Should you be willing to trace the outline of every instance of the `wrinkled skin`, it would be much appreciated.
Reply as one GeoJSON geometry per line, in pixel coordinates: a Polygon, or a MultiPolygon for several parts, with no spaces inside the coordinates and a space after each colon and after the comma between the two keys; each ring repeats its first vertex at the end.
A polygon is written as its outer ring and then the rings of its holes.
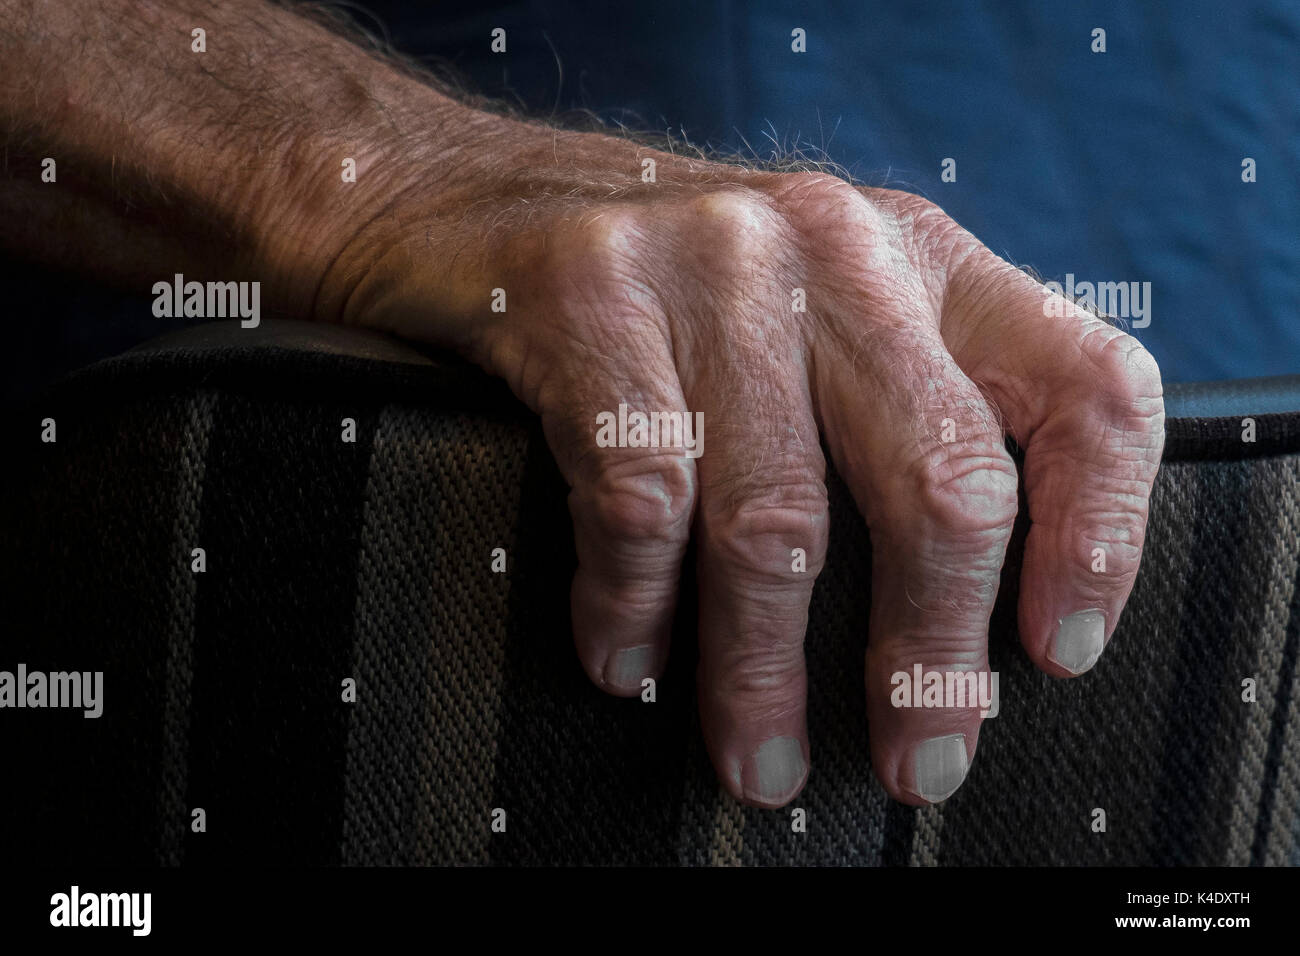
{"type": "Polygon", "coordinates": [[[1024,483],[1032,522],[1021,581],[1019,624],[1025,651],[1048,675],[1070,677],[1055,644],[1061,618],[1100,610],[1108,641],[1138,572],[1150,493],[1163,445],[1162,389],[1157,365],[1135,339],[1069,302],[1053,317],[1042,285],[994,255],[931,203],[908,193],[860,188],[821,173],[771,173],[729,170],[601,195],[542,184],[509,196],[473,195],[437,218],[460,223],[457,244],[436,245],[415,201],[369,249],[347,298],[347,318],[456,347],[508,383],[537,414],[568,483],[579,564],[571,591],[577,653],[591,680],[611,694],[632,697],[665,666],[684,550],[697,535],[699,603],[699,705],[709,753],[724,787],[736,798],[761,807],[779,807],[797,796],[813,764],[805,713],[807,686],[803,648],[810,596],[826,552],[829,531],[822,437],[869,527],[873,546],[872,607],[865,674],[872,762],[890,796],[915,806],[945,798],[966,771],[950,750],[938,794],[917,775],[922,742],[958,734],[967,762],[975,756],[980,707],[902,708],[891,705],[891,675],[919,663],[927,670],[987,670],[987,628],[1017,507],[1017,472],[1003,441],[1009,433],[1025,448],[1024,483]],[[703,412],[704,452],[697,460],[674,448],[602,448],[595,443],[597,415],[624,402],[632,409],[703,412]],[[488,308],[496,288],[508,293],[505,313],[488,308]],[[794,548],[806,552],[806,571],[792,570],[794,548]],[[805,291],[806,312],[793,309],[796,287],[805,291]],[[1093,571],[1097,547],[1105,552],[1105,572],[1093,571]],[[434,333],[427,324],[430,312],[446,318],[434,333]]]}
{"type": "Polygon", "coordinates": [[[779,807],[799,793],[810,768],[803,644],[809,597],[828,545],[823,440],[870,528],[874,563],[865,681],[873,768],[892,797],[915,805],[942,799],[959,785],[978,742],[979,709],[894,707],[891,676],[920,663],[928,672],[985,669],[988,622],[1017,505],[1017,474],[1003,443],[1008,432],[1026,449],[1023,479],[1032,523],[1021,580],[1019,622],[1026,653],[1047,673],[1064,678],[1093,665],[1114,629],[1138,569],[1150,492],[1163,444],[1161,385],[1157,366],[1134,339],[1067,302],[1046,310],[1044,287],[992,254],[931,203],[905,193],[861,189],[824,173],[763,171],[655,150],[626,138],[560,129],[470,105],[292,12],[260,0],[66,0],[58,4],[0,0],[0,125],[6,132],[5,248],[64,266],[75,262],[137,290],[172,273],[262,281],[269,314],[365,324],[454,349],[503,379],[538,415],[569,485],[579,565],[572,587],[573,636],[583,668],[607,692],[632,697],[664,667],[683,553],[692,534],[698,547],[700,713],[710,755],[728,792],[756,806],[779,807]],[[600,447],[596,418],[624,403],[636,410],[703,413],[704,454],[690,459],[675,449],[600,447]],[[183,39],[202,22],[212,46],[198,57],[183,39]],[[61,161],[58,187],[35,178],[45,156],[61,161]]]}

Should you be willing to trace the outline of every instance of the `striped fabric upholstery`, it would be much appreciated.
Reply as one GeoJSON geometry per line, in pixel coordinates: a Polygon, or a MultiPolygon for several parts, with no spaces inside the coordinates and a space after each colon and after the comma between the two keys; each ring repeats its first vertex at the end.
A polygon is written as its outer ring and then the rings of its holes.
{"type": "Polygon", "coordinates": [[[1243,444],[1237,419],[1171,419],[1141,574],[1117,635],[1097,668],[1079,680],[1055,681],[1034,670],[1017,644],[1014,606],[1025,527],[1017,528],[993,621],[990,658],[1001,677],[1001,714],[985,724],[968,782],[944,805],[919,810],[891,802],[871,776],[861,673],[869,609],[870,540],[841,481],[829,477],[833,528],[829,558],[813,597],[807,643],[812,776],[800,799],[808,831],[792,833],[790,812],[745,809],[720,791],[703,749],[694,704],[694,596],[685,588],[671,661],[654,703],[607,698],[588,683],[571,648],[567,599],[574,558],[564,487],[535,423],[497,383],[455,364],[394,352],[379,344],[310,351],[270,347],[151,348],[100,364],[59,385],[33,412],[57,420],[56,444],[24,443],[6,503],[9,633],[0,669],[104,670],[104,716],[22,710],[4,714],[6,761],[24,771],[0,790],[15,850],[52,862],[116,863],[878,865],[1079,864],[1285,865],[1300,862],[1300,701],[1296,665],[1300,631],[1300,415],[1258,415],[1258,442],[1243,444]],[[206,550],[206,571],[190,571],[193,547],[206,550]],[[341,441],[342,419],[356,420],[356,442],[341,441]],[[192,832],[192,809],[206,811],[207,832],[192,832]],[[507,551],[506,573],[490,570],[496,547],[507,551]],[[1243,679],[1256,680],[1256,702],[1242,701],[1243,679]],[[344,679],[356,680],[357,702],[343,702],[344,679]],[[505,810],[506,832],[493,832],[493,810],[505,810]],[[1106,811],[1106,832],[1092,830],[1095,808],[1106,811]]]}

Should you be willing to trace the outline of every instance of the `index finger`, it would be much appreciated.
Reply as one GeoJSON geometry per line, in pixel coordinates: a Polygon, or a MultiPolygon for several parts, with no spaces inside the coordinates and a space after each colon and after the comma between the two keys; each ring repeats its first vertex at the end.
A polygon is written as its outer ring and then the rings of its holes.
{"type": "Polygon", "coordinates": [[[955,273],[949,285],[943,330],[960,365],[985,387],[1002,412],[1010,433],[1026,450],[1023,473],[1031,523],[1022,570],[1019,615],[1021,640],[1031,658],[1052,676],[1076,676],[1094,667],[1114,631],[1139,569],[1148,513],[1148,502],[1163,450],[1164,416],[1161,377],[1155,361],[1137,339],[1070,302],[980,246],[955,273]]]}

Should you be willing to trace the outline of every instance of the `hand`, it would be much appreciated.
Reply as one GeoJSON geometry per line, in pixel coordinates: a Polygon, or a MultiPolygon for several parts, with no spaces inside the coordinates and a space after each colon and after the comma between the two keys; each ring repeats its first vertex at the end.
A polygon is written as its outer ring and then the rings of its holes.
{"type": "Polygon", "coordinates": [[[10,177],[0,195],[7,247],[60,263],[75,261],[137,289],[175,272],[261,279],[270,312],[365,323],[459,350],[505,380],[538,414],[570,486],[579,564],[571,595],[575,642],[590,677],[610,692],[629,696],[662,670],[687,536],[697,534],[700,600],[700,710],[709,750],[725,788],[757,806],[780,806],[800,791],[809,770],[802,646],[809,597],[827,545],[824,441],[870,527],[874,559],[866,682],[873,765],[889,794],[912,804],[941,799],[959,785],[978,742],[978,707],[918,709],[891,706],[895,672],[986,670],[987,624],[1017,503],[1017,474],[1003,444],[1004,428],[1026,449],[1024,481],[1032,520],[1020,594],[1020,632],[1031,659],[1056,677],[1087,670],[1112,632],[1138,569],[1150,490],[1163,444],[1163,411],[1157,366],[1135,340],[1066,302],[1046,309],[1044,288],[990,253],[929,202],[903,193],[859,189],[827,175],[760,172],[652,151],[625,140],[516,122],[465,105],[292,12],[254,0],[74,0],[56,5],[7,3],[0,39],[7,60],[0,95],[10,177]],[[703,453],[691,458],[681,448],[604,446],[599,422],[623,404],[638,413],[701,413],[703,453]],[[73,156],[71,190],[38,181],[31,172],[50,156],[73,156]],[[219,42],[200,55],[184,39],[200,21],[219,42]],[[656,182],[642,182],[646,158],[656,161],[656,182]]]}
{"type": "Polygon", "coordinates": [[[1024,481],[1033,525],[1027,542],[1019,609],[1021,639],[1033,662],[1052,676],[1069,677],[1093,666],[1115,627],[1138,570],[1150,491],[1163,446],[1163,407],[1158,366],[1135,339],[1068,302],[1047,309],[1045,288],[991,253],[929,201],[901,192],[861,189],[824,174],[759,172],[660,157],[670,174],[655,184],[636,181],[642,167],[620,142],[599,175],[566,173],[562,153],[545,152],[506,189],[486,186],[449,204],[408,192],[400,210],[341,259],[331,282],[347,286],[347,318],[459,348],[507,383],[537,414],[568,483],[579,564],[571,594],[578,657],[593,681],[610,693],[632,697],[665,666],[682,556],[693,531],[698,537],[700,719],[718,776],[732,796],[759,807],[781,807],[803,788],[810,766],[803,645],[809,598],[828,546],[825,445],[869,526],[873,545],[872,608],[865,674],[872,759],[879,780],[894,799],[917,805],[944,799],[960,785],[977,746],[980,706],[913,709],[890,704],[895,672],[987,670],[987,628],[1017,504],[1017,471],[1003,444],[1009,433],[1026,449],[1024,481]],[[630,411],[703,413],[702,453],[693,458],[678,447],[601,447],[598,424],[622,405],[630,411]],[[609,187],[619,161],[632,185],[609,187]],[[493,290],[505,290],[504,312],[492,312],[493,290]]]}

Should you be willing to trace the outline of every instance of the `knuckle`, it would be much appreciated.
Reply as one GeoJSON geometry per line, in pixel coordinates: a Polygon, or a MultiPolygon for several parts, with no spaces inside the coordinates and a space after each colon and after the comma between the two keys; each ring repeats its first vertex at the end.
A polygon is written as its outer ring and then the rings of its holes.
{"type": "Polygon", "coordinates": [[[1100,381],[1100,392],[1108,404],[1122,417],[1148,421],[1154,425],[1157,420],[1163,420],[1163,392],[1160,370],[1154,358],[1136,338],[1123,332],[1112,331],[1102,336],[1091,334],[1084,339],[1084,353],[1096,370],[1100,381]]]}
{"type": "MultiPolygon", "coordinates": [[[[908,194],[906,199],[899,201],[894,207],[899,218],[907,224],[909,237],[917,250],[924,249],[933,252],[940,250],[950,251],[956,261],[963,261],[974,245],[972,237],[950,216],[937,204],[923,197],[908,194]]],[[[988,268],[986,263],[977,263],[977,267],[988,268]]]]}
{"type": "Polygon", "coordinates": [[[803,702],[804,682],[803,644],[801,640],[777,639],[750,634],[743,639],[724,644],[716,649],[716,657],[703,683],[714,696],[753,718],[778,718],[796,712],[803,702]]]}
{"type": "Polygon", "coordinates": [[[748,495],[720,507],[705,508],[704,525],[710,546],[729,570],[748,581],[789,583],[793,579],[807,579],[809,583],[819,574],[824,563],[828,537],[828,506],[825,485],[819,480],[810,477],[766,487],[761,495],[748,495]],[[804,550],[806,571],[792,572],[792,556],[795,548],[804,550]]]}
{"type": "Polygon", "coordinates": [[[758,191],[744,186],[730,186],[696,196],[687,201],[683,237],[688,246],[707,257],[707,265],[711,268],[744,268],[746,260],[754,257],[767,247],[772,231],[773,218],[771,209],[758,191]]]}
{"type": "Polygon", "coordinates": [[[639,459],[622,467],[606,468],[590,489],[575,490],[571,505],[577,520],[589,520],[596,532],[608,538],[626,542],[663,543],[682,543],[688,538],[694,503],[694,481],[692,467],[677,455],[658,455],[639,459]]]}
{"type": "Polygon", "coordinates": [[[546,245],[548,260],[542,274],[552,277],[555,292],[561,297],[576,289],[583,289],[593,283],[624,277],[637,262],[646,238],[646,225],[641,215],[633,206],[604,206],[598,215],[579,218],[557,229],[552,241],[546,245]]]}
{"type": "Polygon", "coordinates": [[[1018,477],[1014,464],[1004,450],[982,443],[964,447],[940,446],[923,453],[911,470],[912,498],[923,520],[944,533],[957,536],[978,535],[1004,537],[1010,533],[1018,509],[1018,477]]]}
{"type": "Polygon", "coordinates": [[[841,178],[822,172],[782,173],[771,189],[782,211],[798,232],[829,236],[850,232],[859,237],[880,232],[885,219],[884,213],[856,187],[841,178]]]}
{"type": "Polygon", "coordinates": [[[1071,539],[1063,550],[1064,554],[1073,554],[1078,567],[1086,569],[1096,567],[1096,548],[1104,553],[1108,576],[1136,574],[1140,560],[1145,532],[1147,511],[1145,500],[1135,500],[1130,507],[1091,512],[1077,517],[1070,523],[1073,529],[1071,539]]]}

